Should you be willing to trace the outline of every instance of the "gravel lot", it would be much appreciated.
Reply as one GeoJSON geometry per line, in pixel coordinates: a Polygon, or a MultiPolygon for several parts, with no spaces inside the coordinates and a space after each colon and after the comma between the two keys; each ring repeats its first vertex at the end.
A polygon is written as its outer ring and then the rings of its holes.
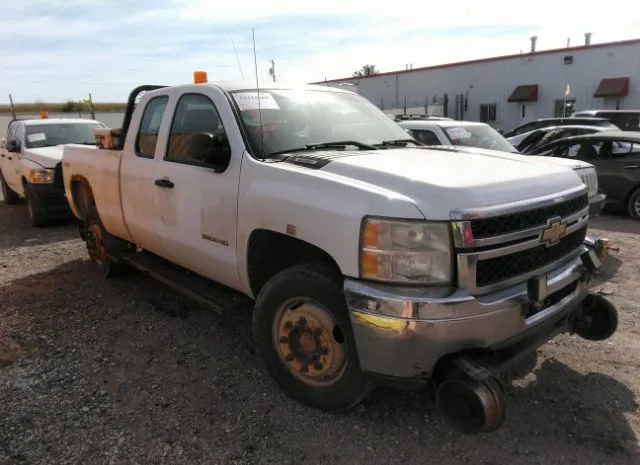
{"type": "Polygon", "coordinates": [[[303,407],[285,397],[269,379],[252,349],[249,306],[233,304],[220,316],[136,272],[113,281],[96,278],[74,224],[55,225],[40,230],[29,227],[24,206],[5,206],[0,203],[0,464],[18,464],[384,464],[640,464],[638,401],[640,397],[640,224],[624,218],[604,217],[593,222],[593,235],[607,235],[622,249],[607,261],[603,276],[593,287],[604,290],[619,307],[621,316],[619,332],[606,343],[591,343],[574,336],[561,336],[539,350],[536,372],[520,378],[513,377],[508,390],[506,422],[500,430],[489,435],[463,436],[447,427],[430,398],[421,393],[380,389],[363,405],[348,414],[327,414],[303,407]]]}

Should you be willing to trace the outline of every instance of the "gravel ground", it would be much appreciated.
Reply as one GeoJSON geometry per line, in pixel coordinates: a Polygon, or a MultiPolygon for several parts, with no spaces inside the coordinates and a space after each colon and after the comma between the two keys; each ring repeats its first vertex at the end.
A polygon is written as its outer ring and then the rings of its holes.
{"type": "Polygon", "coordinates": [[[0,206],[0,464],[378,464],[625,464],[640,464],[639,368],[640,318],[640,224],[623,218],[603,217],[592,224],[592,235],[606,235],[620,245],[621,251],[608,259],[604,274],[593,286],[608,293],[621,312],[620,329],[609,342],[591,343],[574,336],[561,336],[539,349],[535,373],[513,379],[508,388],[506,422],[500,430],[489,435],[463,436],[447,427],[431,400],[422,393],[380,389],[365,403],[348,414],[331,415],[306,408],[288,399],[268,378],[251,346],[249,306],[233,306],[220,316],[136,272],[115,280],[100,280],[90,265],[75,224],[64,224],[41,229],[29,228],[24,206],[0,206]]]}

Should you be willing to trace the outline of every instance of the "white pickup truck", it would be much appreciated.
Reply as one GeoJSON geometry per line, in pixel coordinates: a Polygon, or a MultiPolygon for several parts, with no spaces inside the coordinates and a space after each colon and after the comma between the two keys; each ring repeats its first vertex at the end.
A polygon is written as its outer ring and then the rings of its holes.
{"type": "Polygon", "coordinates": [[[42,118],[40,119],[17,119],[10,122],[4,142],[0,148],[0,184],[5,204],[18,204],[24,197],[32,226],[42,226],[51,220],[73,218],[64,194],[61,165],[62,145],[70,143],[95,145],[94,129],[106,127],[99,121],[82,119],[42,118]]]}
{"type": "Polygon", "coordinates": [[[66,145],[63,156],[64,187],[90,256],[105,277],[129,264],[203,302],[219,301],[214,281],[254,299],[253,330],[257,349],[270,375],[288,395],[306,404],[333,411],[354,407],[379,382],[402,386],[433,384],[441,410],[461,431],[494,431],[504,420],[504,404],[498,377],[513,363],[559,333],[569,331],[591,340],[606,340],[617,328],[617,310],[603,297],[588,293],[588,278],[608,250],[586,237],[589,209],[586,186],[572,169],[522,156],[453,153],[423,146],[363,97],[344,90],[322,86],[287,87],[274,84],[258,92],[251,83],[194,83],[169,87],[142,86],[132,91],[122,129],[95,131],[99,147],[66,145]]]}

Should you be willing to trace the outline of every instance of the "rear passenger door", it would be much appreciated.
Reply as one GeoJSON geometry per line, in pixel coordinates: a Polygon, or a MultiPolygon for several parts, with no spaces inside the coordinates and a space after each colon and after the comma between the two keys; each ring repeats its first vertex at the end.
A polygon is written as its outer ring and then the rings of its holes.
{"type": "MultiPolygon", "coordinates": [[[[155,203],[156,186],[155,181],[155,166],[161,158],[164,151],[165,145],[162,141],[167,139],[160,134],[167,134],[169,129],[168,105],[171,97],[172,90],[167,90],[161,95],[154,96],[144,104],[142,100],[138,105],[145,105],[139,124],[132,123],[123,154],[123,158],[120,175],[122,202],[122,209],[125,223],[134,242],[139,246],[157,254],[161,252],[158,232],[160,226],[155,203]]],[[[120,207],[116,202],[109,202],[115,206],[120,207]]]]}

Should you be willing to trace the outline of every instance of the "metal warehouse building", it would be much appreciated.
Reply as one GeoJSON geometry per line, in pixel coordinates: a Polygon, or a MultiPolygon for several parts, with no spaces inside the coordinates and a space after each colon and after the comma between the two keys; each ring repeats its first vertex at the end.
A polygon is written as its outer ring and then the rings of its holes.
{"type": "Polygon", "coordinates": [[[395,109],[395,113],[419,109],[432,114],[428,107],[440,108],[439,113],[458,119],[482,121],[506,129],[537,118],[570,115],[573,111],[591,109],[640,109],[640,39],[591,45],[589,32],[584,45],[559,49],[535,51],[536,37],[531,37],[531,49],[527,53],[383,73],[361,78],[350,78],[319,82],[315,84],[353,83],[359,93],[384,110],[395,109]]]}

